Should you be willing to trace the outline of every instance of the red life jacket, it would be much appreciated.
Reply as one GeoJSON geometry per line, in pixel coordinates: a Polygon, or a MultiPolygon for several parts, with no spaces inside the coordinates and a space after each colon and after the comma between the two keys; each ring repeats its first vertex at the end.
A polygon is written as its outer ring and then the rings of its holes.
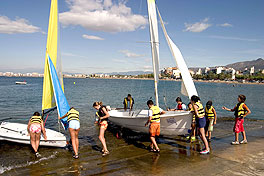
{"type": "Polygon", "coordinates": [[[177,104],[177,110],[183,110],[182,105],[183,104],[177,104]]]}

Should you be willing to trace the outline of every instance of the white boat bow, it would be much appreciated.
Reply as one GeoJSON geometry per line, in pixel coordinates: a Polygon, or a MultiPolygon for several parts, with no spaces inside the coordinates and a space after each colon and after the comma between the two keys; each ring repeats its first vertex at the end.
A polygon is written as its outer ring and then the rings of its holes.
{"type": "MultiPolygon", "coordinates": [[[[16,123],[6,122],[2,122],[0,125],[0,140],[5,140],[7,141],[21,143],[26,144],[30,144],[30,136],[28,135],[27,128],[27,124],[16,123]]],[[[65,135],[59,132],[49,129],[46,128],[47,141],[44,140],[43,136],[41,136],[40,142],[40,146],[59,147],[65,147],[67,143],[66,144],[66,139],[65,135]]]]}

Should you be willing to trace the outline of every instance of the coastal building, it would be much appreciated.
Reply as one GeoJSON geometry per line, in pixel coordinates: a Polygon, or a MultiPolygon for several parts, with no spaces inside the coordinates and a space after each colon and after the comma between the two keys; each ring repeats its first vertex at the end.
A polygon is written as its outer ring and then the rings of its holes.
{"type": "Polygon", "coordinates": [[[255,70],[254,66],[253,65],[250,69],[250,73],[251,75],[254,74],[255,70]]]}
{"type": "Polygon", "coordinates": [[[196,73],[196,75],[201,75],[202,73],[202,71],[200,67],[196,73]]]}
{"type": "Polygon", "coordinates": [[[3,74],[4,73],[0,72],[0,76],[3,76],[3,74]]]}
{"type": "Polygon", "coordinates": [[[206,67],[204,71],[204,74],[207,74],[211,69],[208,67],[206,67]]]}
{"type": "Polygon", "coordinates": [[[195,73],[194,71],[189,69],[189,73],[190,73],[192,77],[195,73]]]}
{"type": "Polygon", "coordinates": [[[221,72],[225,69],[222,67],[216,67],[216,74],[218,74],[223,73],[221,72]]]}
{"type": "Polygon", "coordinates": [[[173,70],[173,74],[172,72],[174,78],[178,79],[181,78],[181,73],[179,69],[173,70]]]}

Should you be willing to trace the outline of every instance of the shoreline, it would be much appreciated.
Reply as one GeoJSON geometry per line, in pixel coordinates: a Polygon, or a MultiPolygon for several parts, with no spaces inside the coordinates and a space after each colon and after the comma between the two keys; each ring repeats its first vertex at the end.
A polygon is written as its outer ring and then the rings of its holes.
{"type": "MultiPolygon", "coordinates": [[[[215,80],[192,80],[195,82],[213,83],[217,83],[234,84],[239,84],[256,85],[264,85],[264,82],[247,82],[233,81],[215,80]]],[[[100,77],[102,78],[96,77],[64,77],[62,78],[69,79],[106,79],[127,80],[154,80],[154,78],[113,78],[107,77],[109,78],[100,77]]],[[[0,77],[13,78],[44,78],[42,77],[24,76],[25,77],[19,76],[21,77],[13,76],[0,76],[0,77]]],[[[172,79],[168,78],[170,79],[160,79],[158,80],[165,81],[175,81],[180,82],[183,80],[179,79],[172,79]]]]}

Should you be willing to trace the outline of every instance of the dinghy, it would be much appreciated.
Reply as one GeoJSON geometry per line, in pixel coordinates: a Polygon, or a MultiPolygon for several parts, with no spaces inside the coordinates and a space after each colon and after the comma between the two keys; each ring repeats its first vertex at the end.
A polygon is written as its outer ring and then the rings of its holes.
{"type": "MultiPolygon", "coordinates": [[[[44,74],[43,85],[42,108],[42,117],[44,118],[46,114],[50,112],[55,109],[57,109],[58,114],[60,117],[66,114],[70,108],[64,94],[64,89],[62,76],[60,59],[57,51],[58,49],[58,4],[57,0],[51,0],[49,23],[47,41],[44,74]]],[[[0,125],[0,140],[5,140],[13,142],[21,143],[26,144],[30,144],[30,138],[27,131],[27,124],[14,123],[8,122],[2,122],[0,125]]],[[[47,137],[47,142],[41,136],[40,146],[65,147],[67,143],[65,135],[59,132],[50,129],[46,129],[47,137]]],[[[68,128],[67,117],[61,120],[62,125],[65,130],[68,128]]]]}
{"type": "Polygon", "coordinates": [[[26,81],[20,82],[21,81],[16,81],[15,84],[22,85],[26,85],[28,83],[26,81]]]}
{"type": "MultiPolygon", "coordinates": [[[[192,113],[185,111],[165,111],[166,113],[161,116],[161,135],[169,136],[173,136],[187,134],[192,122],[192,113]]],[[[155,0],[147,0],[148,6],[149,24],[150,34],[150,38],[152,57],[152,61],[154,77],[155,93],[155,97],[156,105],[159,106],[158,93],[159,67],[159,49],[158,26],[155,0]]],[[[126,112],[123,110],[114,110],[109,111],[110,116],[109,119],[112,122],[120,126],[139,132],[148,133],[148,127],[145,127],[145,123],[147,122],[148,118],[147,114],[148,110],[142,110],[126,112]]],[[[186,64],[180,51],[170,38],[167,33],[162,19],[160,13],[158,12],[163,31],[164,34],[171,52],[181,73],[182,77],[182,84],[181,93],[191,98],[192,95],[198,95],[193,81],[186,64]]]]}

